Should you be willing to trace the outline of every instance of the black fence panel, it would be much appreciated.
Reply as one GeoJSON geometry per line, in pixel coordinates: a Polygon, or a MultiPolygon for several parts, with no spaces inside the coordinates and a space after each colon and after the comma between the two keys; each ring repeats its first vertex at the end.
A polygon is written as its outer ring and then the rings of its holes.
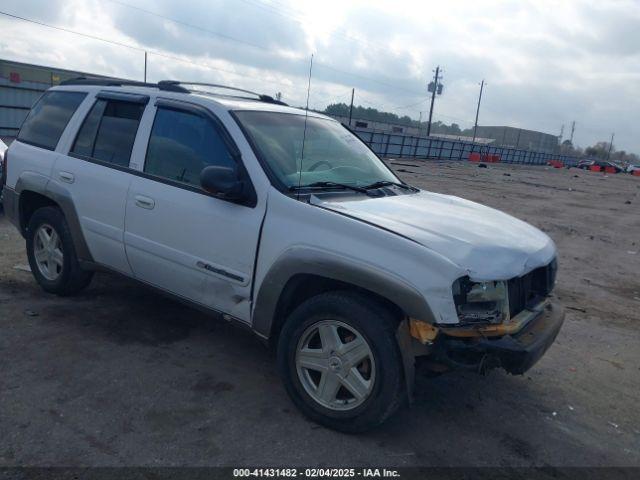
{"type": "Polygon", "coordinates": [[[449,160],[469,160],[470,154],[477,153],[484,155],[496,155],[500,157],[500,162],[518,164],[545,165],[552,160],[558,160],[569,166],[574,166],[579,162],[579,157],[498,146],[485,145],[457,140],[419,137],[395,133],[375,132],[355,128],[354,132],[377,154],[384,157],[449,160]]]}

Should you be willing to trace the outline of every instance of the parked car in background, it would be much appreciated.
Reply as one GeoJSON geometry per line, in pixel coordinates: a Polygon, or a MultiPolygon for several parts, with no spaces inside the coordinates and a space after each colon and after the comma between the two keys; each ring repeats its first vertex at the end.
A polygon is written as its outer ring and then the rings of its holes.
{"type": "Polygon", "coordinates": [[[596,161],[596,165],[600,166],[603,171],[606,168],[611,168],[615,169],[615,173],[621,173],[625,171],[622,167],[615,163],[610,161],[596,161]]]}
{"type": "Polygon", "coordinates": [[[625,170],[627,173],[631,173],[631,174],[637,171],[640,171],[640,164],[631,164],[627,166],[625,170]]]}
{"type": "Polygon", "coordinates": [[[576,166],[576,168],[587,170],[589,169],[589,167],[595,163],[595,161],[590,159],[582,159],[584,160],[580,160],[576,166]]]}
{"type": "Polygon", "coordinates": [[[203,85],[164,81],[154,85],[109,80],[77,79],[49,89],[31,110],[10,150],[3,184],[6,214],[25,237],[27,254],[34,278],[45,291],[60,295],[76,294],[90,283],[94,270],[111,269],[246,327],[275,348],[283,382],[294,404],[311,419],[334,429],[355,432],[378,425],[410,398],[415,371],[421,367],[441,372],[452,368],[481,372],[500,367],[513,374],[523,374],[537,362],[556,338],[564,319],[563,309],[552,296],[557,270],[557,249],[547,234],[507,214],[461,198],[421,190],[403,182],[372,150],[338,121],[317,113],[289,107],[270,97],[228,87],[229,94],[202,92],[203,85]]]}
{"type": "Polygon", "coordinates": [[[585,160],[580,160],[576,166],[576,168],[580,168],[582,170],[589,170],[590,165],[595,165],[596,161],[592,159],[583,159],[585,160]]]}
{"type": "Polygon", "coordinates": [[[623,168],[613,162],[604,160],[596,160],[588,159],[586,160],[580,160],[576,166],[576,168],[587,170],[592,166],[599,166],[603,172],[606,167],[614,168],[616,173],[620,173],[624,171],[623,168]]]}

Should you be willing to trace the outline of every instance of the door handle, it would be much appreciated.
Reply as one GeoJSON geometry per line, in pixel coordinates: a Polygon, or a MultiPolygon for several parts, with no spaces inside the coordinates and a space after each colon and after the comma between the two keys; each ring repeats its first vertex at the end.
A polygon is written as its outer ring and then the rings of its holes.
{"type": "Polygon", "coordinates": [[[151,198],[144,196],[140,195],[137,195],[133,198],[135,198],[135,204],[140,207],[143,208],[151,210],[155,207],[155,201],[151,198]]]}
{"type": "Polygon", "coordinates": [[[72,173],[64,171],[59,171],[58,175],[59,175],[60,180],[67,183],[74,183],[75,179],[75,177],[72,173]]]}

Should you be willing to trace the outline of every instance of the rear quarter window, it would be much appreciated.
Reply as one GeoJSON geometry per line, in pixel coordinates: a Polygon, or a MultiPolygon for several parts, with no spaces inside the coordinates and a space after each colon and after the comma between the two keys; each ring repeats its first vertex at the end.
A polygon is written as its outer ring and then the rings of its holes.
{"type": "Polygon", "coordinates": [[[81,156],[125,167],[129,165],[131,153],[145,105],[125,101],[100,99],[96,102],[87,116],[78,134],[71,152],[81,156]]]}
{"type": "Polygon", "coordinates": [[[51,91],[45,93],[34,105],[24,122],[17,137],[19,141],[50,150],[54,150],[69,121],[86,96],[86,93],[77,92],[51,91]]]}

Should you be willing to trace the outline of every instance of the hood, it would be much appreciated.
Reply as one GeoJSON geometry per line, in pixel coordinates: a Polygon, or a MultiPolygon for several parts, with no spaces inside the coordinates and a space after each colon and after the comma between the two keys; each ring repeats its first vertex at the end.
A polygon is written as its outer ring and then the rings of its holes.
{"type": "Polygon", "coordinates": [[[367,197],[347,200],[324,200],[316,197],[311,201],[317,205],[364,221],[407,237],[443,256],[467,271],[473,280],[505,280],[522,275],[551,261],[556,253],[555,245],[548,236],[536,228],[503,212],[457,197],[421,191],[413,194],[372,198],[367,197]]]}

